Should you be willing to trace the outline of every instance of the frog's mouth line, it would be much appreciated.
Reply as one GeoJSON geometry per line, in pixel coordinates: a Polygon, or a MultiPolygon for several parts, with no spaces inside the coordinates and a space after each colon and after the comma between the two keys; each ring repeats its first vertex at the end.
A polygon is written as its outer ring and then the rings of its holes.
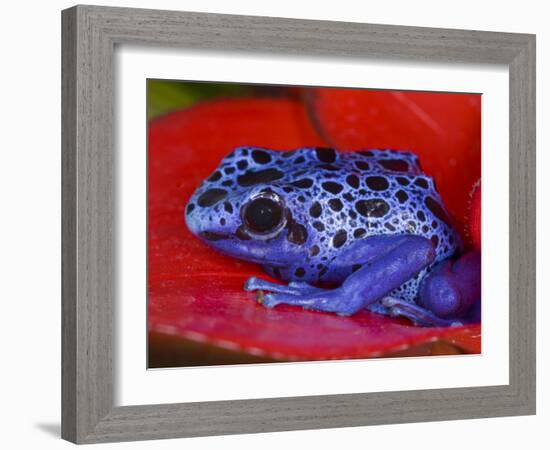
{"type": "Polygon", "coordinates": [[[228,239],[229,237],[227,234],[208,231],[202,231],[200,232],[199,233],[199,237],[209,241],[218,241],[228,239]]]}
{"type": "Polygon", "coordinates": [[[198,237],[208,242],[214,242],[225,241],[229,244],[231,243],[243,245],[249,249],[243,252],[237,251],[238,246],[230,249],[222,244],[212,244],[212,248],[221,253],[247,261],[259,264],[264,264],[268,263],[274,267],[286,267],[286,262],[276,260],[272,258],[268,258],[263,255],[254,254],[254,253],[249,246],[255,241],[251,240],[244,240],[236,238],[234,235],[210,231],[202,231],[198,233],[198,237]]]}

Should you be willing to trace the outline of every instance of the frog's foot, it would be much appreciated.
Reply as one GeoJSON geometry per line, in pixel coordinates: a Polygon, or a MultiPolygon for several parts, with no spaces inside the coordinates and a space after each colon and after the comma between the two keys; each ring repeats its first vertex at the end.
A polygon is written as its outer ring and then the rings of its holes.
{"type": "Polygon", "coordinates": [[[344,289],[340,288],[332,289],[325,289],[315,288],[316,290],[299,294],[277,293],[266,294],[263,303],[266,307],[272,308],[280,304],[300,306],[306,309],[337,313],[342,316],[348,316],[353,314],[362,308],[362,299],[358,296],[351,298],[346,294],[344,289]]]}
{"type": "Polygon", "coordinates": [[[287,285],[278,284],[254,277],[250,277],[245,283],[244,288],[247,291],[266,291],[283,294],[294,295],[301,295],[306,293],[310,293],[323,290],[304,282],[291,282],[287,285]]]}
{"type": "Polygon", "coordinates": [[[386,296],[380,303],[389,309],[390,314],[396,316],[405,316],[417,324],[425,326],[454,326],[461,325],[467,321],[467,314],[480,298],[481,292],[480,270],[481,260],[479,252],[470,252],[454,262],[446,261],[437,266],[423,281],[419,293],[418,304],[414,304],[398,299],[386,296]]]}
{"type": "Polygon", "coordinates": [[[301,306],[305,309],[314,309],[326,311],[336,312],[341,315],[349,315],[356,311],[356,307],[350,308],[350,304],[340,301],[346,297],[344,296],[339,300],[341,293],[341,289],[325,289],[312,286],[304,282],[291,282],[287,285],[274,283],[254,277],[250,277],[246,282],[244,288],[247,291],[268,291],[271,293],[260,296],[262,304],[268,308],[272,308],[280,304],[284,304],[301,306]]]}
{"type": "Polygon", "coordinates": [[[438,266],[423,280],[419,291],[418,306],[433,313],[438,318],[452,321],[458,319],[465,318],[471,309],[481,298],[481,256],[479,252],[474,251],[464,255],[456,261],[445,261],[438,266]]]}
{"type": "Polygon", "coordinates": [[[417,325],[426,326],[439,326],[443,327],[452,326],[460,326],[463,324],[460,320],[444,319],[440,318],[430,311],[415,304],[410,302],[392,297],[384,297],[380,302],[383,306],[387,307],[391,316],[402,316],[408,318],[417,325]]]}

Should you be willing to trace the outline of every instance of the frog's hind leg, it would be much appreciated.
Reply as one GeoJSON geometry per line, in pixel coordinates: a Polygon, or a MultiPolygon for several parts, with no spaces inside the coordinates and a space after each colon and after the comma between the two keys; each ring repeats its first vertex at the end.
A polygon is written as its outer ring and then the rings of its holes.
{"type": "Polygon", "coordinates": [[[316,288],[299,293],[295,290],[283,292],[282,290],[266,295],[263,302],[266,307],[273,307],[279,304],[297,305],[309,309],[332,312],[342,315],[350,315],[380,299],[409,279],[433,261],[434,255],[433,244],[429,240],[419,236],[410,235],[385,237],[379,236],[358,241],[354,244],[353,253],[353,260],[363,262],[363,266],[348,277],[341,286],[335,289],[322,289],[316,288]]]}
{"type": "Polygon", "coordinates": [[[418,305],[391,297],[382,298],[381,304],[388,308],[391,315],[397,315],[406,317],[418,324],[426,326],[439,326],[460,325],[464,323],[462,319],[480,299],[481,293],[481,258],[479,252],[472,252],[463,256],[455,262],[446,261],[437,266],[423,281],[419,292],[418,305]]]}

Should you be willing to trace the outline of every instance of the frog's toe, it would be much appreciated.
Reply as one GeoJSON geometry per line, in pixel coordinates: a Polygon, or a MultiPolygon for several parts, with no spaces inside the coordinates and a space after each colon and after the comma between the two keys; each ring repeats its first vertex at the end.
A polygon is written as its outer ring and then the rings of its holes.
{"type": "Polygon", "coordinates": [[[289,294],[285,293],[271,293],[263,296],[261,303],[268,308],[273,308],[279,305],[284,304],[288,305],[301,306],[305,309],[316,309],[311,306],[312,301],[303,301],[302,298],[298,295],[289,294]]]}
{"type": "Polygon", "coordinates": [[[303,298],[297,295],[281,292],[283,293],[271,293],[264,296],[262,303],[265,307],[272,308],[280,304],[295,305],[308,307],[308,302],[303,300],[303,298]]]}
{"type": "Polygon", "coordinates": [[[255,277],[250,277],[245,281],[244,286],[244,290],[250,292],[255,290],[259,290],[258,283],[262,281],[255,277]]]}
{"type": "Polygon", "coordinates": [[[304,282],[292,282],[287,285],[280,284],[271,282],[254,277],[250,277],[245,283],[243,288],[247,291],[255,291],[259,290],[282,294],[295,295],[300,295],[306,293],[312,293],[321,290],[304,282]]]}
{"type": "Polygon", "coordinates": [[[352,296],[341,297],[339,289],[330,289],[313,288],[317,291],[303,293],[299,295],[295,294],[281,293],[270,293],[264,297],[262,303],[267,307],[271,308],[280,304],[299,306],[307,310],[311,310],[337,313],[338,315],[347,316],[352,315],[360,309],[362,305],[352,296]]]}
{"type": "Polygon", "coordinates": [[[387,307],[390,315],[396,317],[406,317],[417,325],[434,327],[460,326],[463,324],[461,321],[452,319],[442,319],[430,311],[415,304],[399,299],[392,297],[386,297],[381,300],[381,304],[386,307],[387,307]]]}
{"type": "Polygon", "coordinates": [[[247,279],[244,285],[244,290],[251,292],[252,291],[262,290],[276,292],[284,291],[288,287],[286,286],[271,282],[254,277],[249,277],[251,278],[247,279]]]}
{"type": "Polygon", "coordinates": [[[281,303],[283,303],[278,298],[278,294],[268,294],[264,296],[262,303],[265,307],[270,308],[272,308],[276,306],[281,303]]]}

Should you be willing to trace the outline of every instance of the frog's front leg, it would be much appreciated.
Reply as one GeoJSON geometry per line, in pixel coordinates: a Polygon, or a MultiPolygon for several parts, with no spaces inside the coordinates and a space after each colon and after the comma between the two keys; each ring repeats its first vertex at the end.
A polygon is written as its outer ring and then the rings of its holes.
{"type": "Polygon", "coordinates": [[[412,304],[399,299],[388,297],[382,299],[381,303],[389,308],[390,314],[403,316],[408,318],[417,324],[429,326],[439,326],[460,325],[464,322],[461,320],[472,307],[481,297],[481,254],[475,250],[463,256],[455,262],[445,261],[436,267],[423,281],[419,292],[418,305],[412,304]]]}
{"type": "MultiPolygon", "coordinates": [[[[284,291],[284,288],[277,292],[266,295],[263,302],[265,306],[273,307],[279,304],[298,305],[308,309],[330,312],[334,312],[340,315],[350,315],[378,300],[409,279],[433,261],[435,255],[433,245],[430,240],[414,235],[402,236],[378,236],[357,241],[353,245],[348,254],[353,255],[354,261],[363,263],[362,267],[353,273],[337,289],[322,289],[303,286],[301,290],[295,289],[291,292],[284,291]]],[[[341,260],[346,260],[344,255],[341,260]]]]}

